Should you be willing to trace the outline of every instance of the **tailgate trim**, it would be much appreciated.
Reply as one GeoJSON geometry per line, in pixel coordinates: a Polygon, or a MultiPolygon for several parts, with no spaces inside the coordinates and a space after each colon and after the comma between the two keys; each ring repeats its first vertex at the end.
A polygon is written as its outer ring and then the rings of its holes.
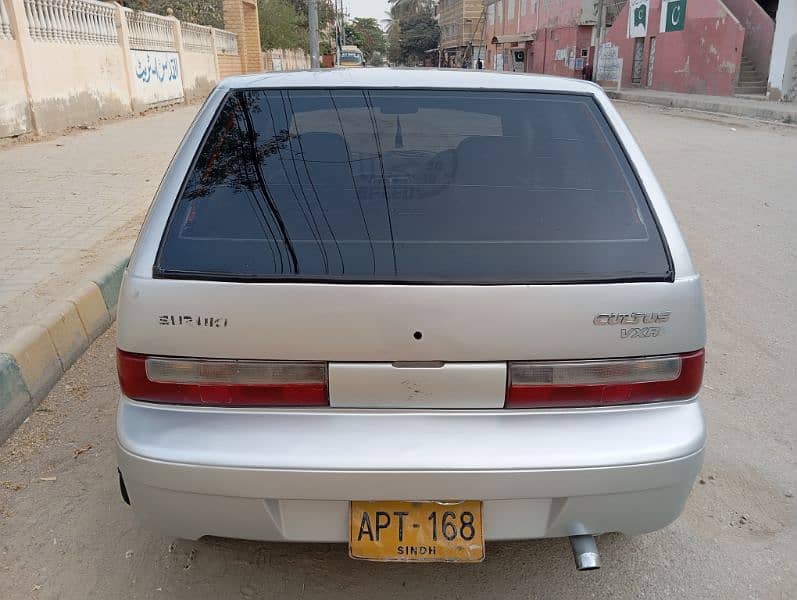
{"type": "Polygon", "coordinates": [[[431,366],[396,366],[392,363],[329,363],[329,400],[332,408],[502,408],[505,402],[507,379],[507,364],[502,362],[489,363],[449,363],[431,366]]]}

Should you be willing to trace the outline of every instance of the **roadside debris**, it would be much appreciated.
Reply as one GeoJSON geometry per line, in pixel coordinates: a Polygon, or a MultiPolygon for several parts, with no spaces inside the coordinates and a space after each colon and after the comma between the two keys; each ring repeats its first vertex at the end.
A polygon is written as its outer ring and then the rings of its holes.
{"type": "Polygon", "coordinates": [[[26,488],[27,486],[26,484],[18,483],[11,481],[0,481],[0,487],[12,491],[19,491],[26,488]]]}
{"type": "Polygon", "coordinates": [[[92,444],[87,444],[83,446],[75,449],[74,452],[74,457],[75,459],[80,455],[84,453],[93,448],[92,444]]]}
{"type": "Polygon", "coordinates": [[[187,558],[187,560],[183,568],[186,570],[190,569],[193,562],[197,554],[197,552],[196,548],[192,548],[187,558]]]}

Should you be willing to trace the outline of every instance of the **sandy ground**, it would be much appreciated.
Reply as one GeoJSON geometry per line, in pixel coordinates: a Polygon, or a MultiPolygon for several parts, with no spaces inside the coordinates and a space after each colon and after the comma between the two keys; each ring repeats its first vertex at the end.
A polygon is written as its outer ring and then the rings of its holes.
{"type": "Polygon", "coordinates": [[[288,545],[209,539],[193,542],[175,540],[141,529],[117,494],[113,426],[117,388],[114,370],[114,330],[101,337],[68,373],[23,427],[0,450],[0,599],[33,598],[495,598],[796,598],[797,590],[794,555],[797,479],[793,393],[797,383],[794,309],[797,292],[797,250],[793,240],[797,220],[797,129],[623,104],[620,109],[645,150],[671,200],[704,280],[709,324],[708,359],[703,398],[710,434],[705,466],[681,519],[663,531],[630,539],[614,534],[598,539],[605,567],[598,572],[576,573],[566,539],[488,544],[488,561],[478,565],[389,565],[351,561],[343,545],[288,545]]]}

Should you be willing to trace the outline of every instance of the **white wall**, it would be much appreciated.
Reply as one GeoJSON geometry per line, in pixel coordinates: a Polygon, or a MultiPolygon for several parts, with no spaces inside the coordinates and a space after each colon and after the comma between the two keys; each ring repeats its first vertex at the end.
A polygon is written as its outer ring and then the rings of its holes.
{"type": "Polygon", "coordinates": [[[213,53],[197,52],[184,50],[182,57],[183,59],[183,84],[186,100],[193,100],[203,98],[208,94],[218,80],[216,61],[213,53]]]}
{"type": "Polygon", "coordinates": [[[54,132],[73,126],[92,123],[101,118],[112,118],[132,113],[123,53],[120,45],[89,45],[29,41],[25,45],[31,108],[35,114],[37,128],[42,132],[54,132]]]}
{"type": "Polygon", "coordinates": [[[794,64],[797,47],[797,0],[780,0],[777,12],[769,76],[770,95],[776,100],[789,93],[795,81],[795,68],[794,64]]]}
{"type": "Polygon", "coordinates": [[[108,118],[123,116],[163,103],[202,99],[220,78],[220,70],[226,69],[225,74],[241,73],[241,62],[237,52],[237,36],[229,32],[191,24],[181,24],[174,18],[133,11],[114,3],[91,0],[71,0],[58,5],[69,18],[54,18],[48,11],[53,5],[47,0],[0,0],[0,138],[31,132],[38,134],[58,131],[108,118]],[[30,15],[47,13],[47,18],[28,19],[30,15]],[[187,45],[183,45],[182,30],[185,25],[187,45]],[[216,39],[222,40],[218,49],[216,39]]]}
{"type": "Polygon", "coordinates": [[[17,49],[17,42],[13,39],[0,39],[0,138],[5,137],[19,135],[30,131],[31,125],[29,116],[27,96],[24,85],[24,79],[17,49]]]}
{"type": "Polygon", "coordinates": [[[135,100],[147,106],[172,101],[178,101],[184,98],[180,58],[178,52],[168,51],[138,50],[130,50],[134,76],[133,83],[133,95],[135,100]]]}

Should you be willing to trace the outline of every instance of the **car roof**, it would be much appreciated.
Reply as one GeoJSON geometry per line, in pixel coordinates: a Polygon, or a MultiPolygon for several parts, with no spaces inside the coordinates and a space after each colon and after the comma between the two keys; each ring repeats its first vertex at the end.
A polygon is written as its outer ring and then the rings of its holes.
{"type": "Polygon", "coordinates": [[[591,94],[595,94],[601,88],[592,82],[569,78],[532,74],[467,69],[383,68],[365,68],[361,69],[319,69],[298,71],[258,73],[227,78],[220,82],[218,88],[231,89],[333,87],[384,88],[478,89],[520,90],[591,94]]]}

